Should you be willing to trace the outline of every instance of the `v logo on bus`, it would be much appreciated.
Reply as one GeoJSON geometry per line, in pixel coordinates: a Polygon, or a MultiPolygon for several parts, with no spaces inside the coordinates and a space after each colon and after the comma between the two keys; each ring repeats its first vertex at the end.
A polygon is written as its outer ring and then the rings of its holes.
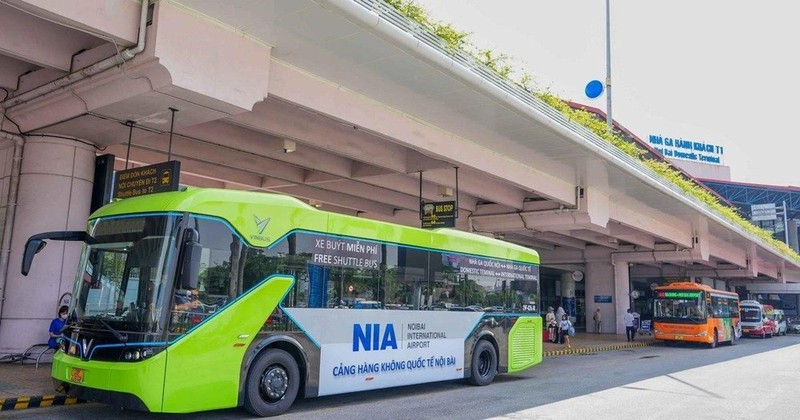
{"type": "Polygon", "coordinates": [[[87,344],[86,339],[82,339],[82,344],[81,348],[82,358],[84,359],[88,358],[89,353],[90,349],[91,348],[93,343],[93,339],[90,339],[87,344]]]}
{"type": "Polygon", "coordinates": [[[254,220],[258,230],[259,235],[263,234],[264,231],[269,223],[271,219],[272,218],[259,219],[259,217],[255,215],[254,216],[254,220]]]}

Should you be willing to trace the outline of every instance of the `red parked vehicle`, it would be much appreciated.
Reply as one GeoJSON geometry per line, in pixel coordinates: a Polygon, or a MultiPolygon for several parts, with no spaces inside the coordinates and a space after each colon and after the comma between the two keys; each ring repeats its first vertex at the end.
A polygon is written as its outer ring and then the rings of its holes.
{"type": "Polygon", "coordinates": [[[740,302],[740,308],[741,316],[740,318],[743,335],[754,336],[758,336],[762,338],[771,337],[777,333],[777,325],[770,315],[774,314],[774,308],[770,305],[764,305],[754,300],[745,300],[740,302]]]}

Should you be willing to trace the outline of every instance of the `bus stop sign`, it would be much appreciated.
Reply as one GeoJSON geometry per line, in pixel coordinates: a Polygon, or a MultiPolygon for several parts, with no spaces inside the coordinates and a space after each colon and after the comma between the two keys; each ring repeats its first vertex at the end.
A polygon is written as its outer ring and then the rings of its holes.
{"type": "Polygon", "coordinates": [[[171,191],[177,191],[179,187],[180,167],[180,161],[169,161],[151,165],[118,171],[115,178],[115,189],[114,198],[127,198],[155,193],[171,191]]]}

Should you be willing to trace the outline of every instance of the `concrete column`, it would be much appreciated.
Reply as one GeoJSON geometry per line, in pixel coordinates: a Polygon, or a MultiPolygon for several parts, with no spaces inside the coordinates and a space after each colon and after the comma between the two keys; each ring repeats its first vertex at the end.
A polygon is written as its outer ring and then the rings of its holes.
{"type": "Polygon", "coordinates": [[[571,276],[571,272],[566,272],[561,274],[560,282],[561,288],[560,292],[562,297],[566,297],[568,298],[575,297],[575,282],[571,276]]]}
{"type": "Polygon", "coordinates": [[[609,262],[587,262],[586,267],[585,292],[587,324],[587,332],[596,332],[594,329],[594,323],[591,318],[596,308],[600,308],[602,320],[601,333],[616,333],[615,321],[616,315],[616,311],[614,303],[617,300],[615,296],[614,275],[614,266],[609,262]],[[612,298],[612,302],[595,302],[595,296],[602,300],[607,296],[612,298]]]}
{"type": "Polygon", "coordinates": [[[575,282],[571,276],[571,272],[566,272],[561,274],[560,279],[560,284],[561,288],[560,292],[562,299],[562,305],[564,309],[567,313],[571,321],[575,322],[577,314],[572,311],[572,307],[567,303],[570,299],[575,302],[575,282]]]}
{"type": "MultiPolygon", "coordinates": [[[[0,139],[0,239],[3,239],[3,230],[5,226],[5,220],[10,188],[14,151],[14,141],[0,139]]],[[[0,273],[0,277],[4,274],[0,273]]]]}
{"type": "Polygon", "coordinates": [[[617,262],[614,266],[614,302],[615,312],[614,317],[616,328],[615,334],[625,334],[624,315],[630,307],[630,300],[629,295],[630,291],[629,276],[629,267],[627,262],[617,262]]]}
{"type": "Polygon", "coordinates": [[[25,243],[31,235],[48,231],[85,230],[90,208],[94,169],[95,148],[80,141],[51,137],[28,137],[25,146],[19,181],[18,205],[12,231],[10,265],[3,295],[3,305],[0,314],[0,353],[18,352],[35,343],[47,342],[49,323],[56,315],[59,298],[63,293],[71,292],[81,248],[81,243],[52,241],[37,255],[30,273],[26,278],[19,272],[25,243]]]}

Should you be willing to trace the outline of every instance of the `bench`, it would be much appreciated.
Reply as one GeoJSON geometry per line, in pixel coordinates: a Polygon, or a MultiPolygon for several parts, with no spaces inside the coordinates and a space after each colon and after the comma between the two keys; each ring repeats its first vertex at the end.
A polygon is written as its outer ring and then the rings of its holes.
{"type": "Polygon", "coordinates": [[[54,353],[54,349],[49,347],[49,343],[39,343],[30,346],[23,352],[19,360],[20,364],[24,364],[25,360],[37,360],[35,365],[38,370],[41,358],[46,354],[50,353],[54,353]]]}

